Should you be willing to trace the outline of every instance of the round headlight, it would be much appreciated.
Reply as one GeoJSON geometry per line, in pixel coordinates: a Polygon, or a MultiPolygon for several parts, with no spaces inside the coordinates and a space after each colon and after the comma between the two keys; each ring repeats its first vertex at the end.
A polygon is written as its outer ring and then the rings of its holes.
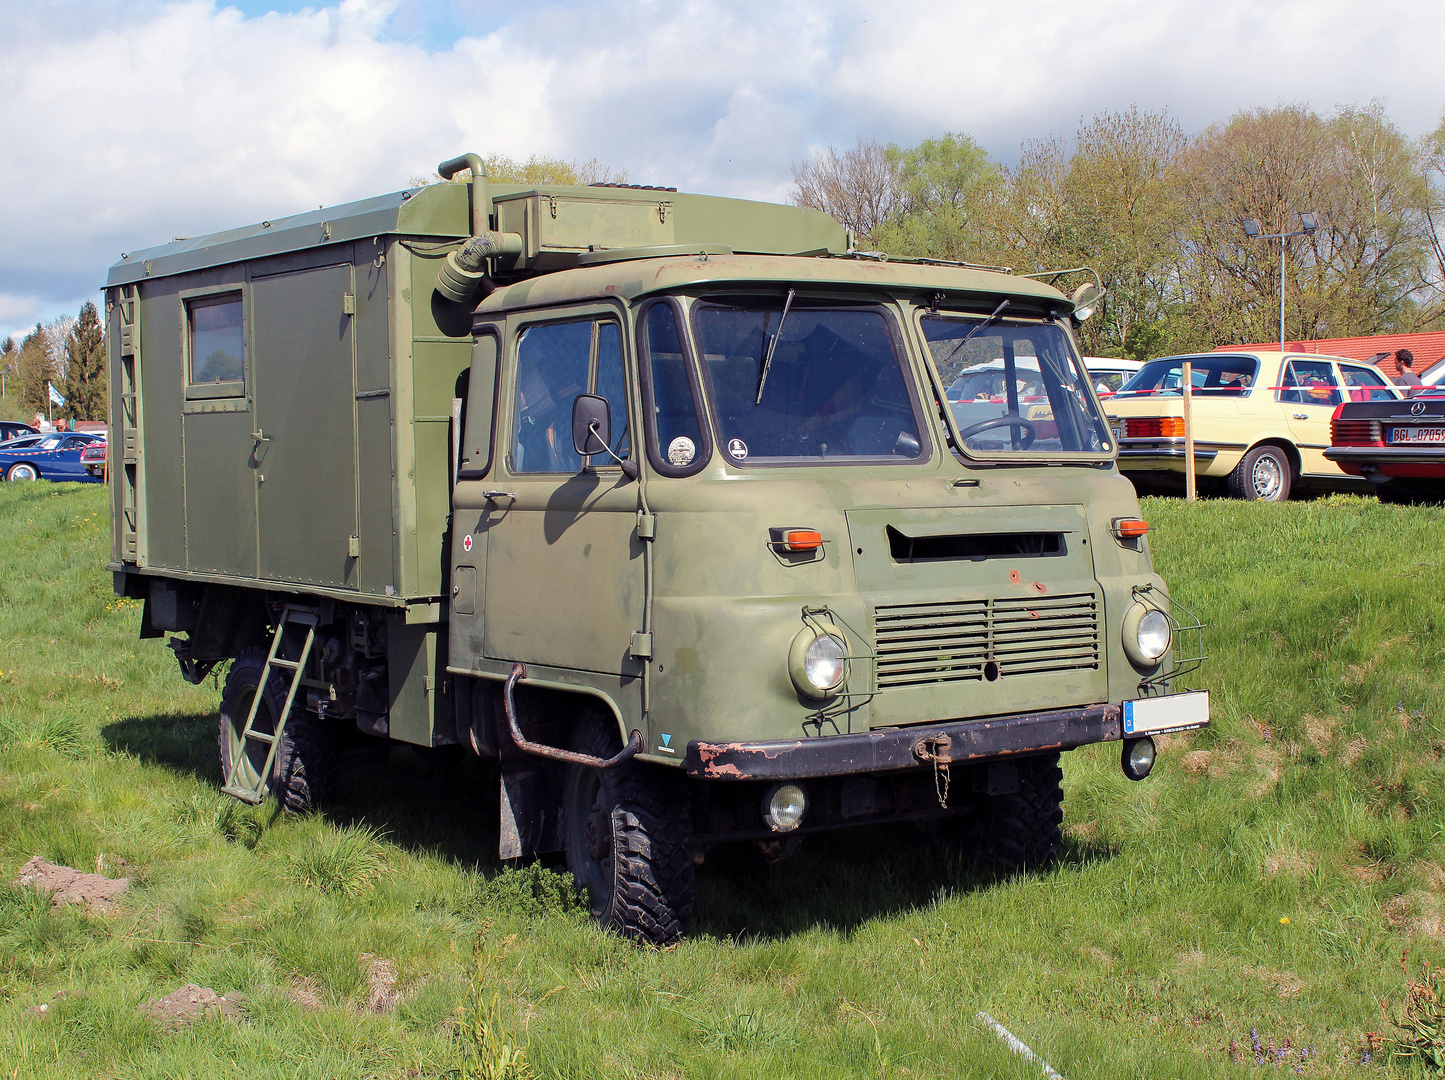
{"type": "Polygon", "coordinates": [[[846,672],[845,650],[841,641],[830,635],[817,637],[807,648],[804,657],[804,672],[809,683],[819,690],[832,690],[842,682],[846,672]]]}
{"type": "Polygon", "coordinates": [[[1157,748],[1149,736],[1125,742],[1122,751],[1122,768],[1127,778],[1136,781],[1141,781],[1149,775],[1155,762],[1157,748]]]}
{"type": "Polygon", "coordinates": [[[818,699],[827,698],[842,685],[848,674],[847,648],[843,634],[829,623],[813,623],[803,628],[795,637],[790,648],[789,667],[791,678],[798,691],[807,697],[818,699]]]}
{"type": "Polygon", "coordinates": [[[1172,640],[1172,626],[1167,615],[1156,608],[1135,601],[1124,614],[1121,630],[1122,643],[1131,661],[1141,669],[1156,669],[1161,659],[1168,650],[1172,640]]]}
{"type": "Polygon", "coordinates": [[[802,787],[795,783],[780,783],[773,786],[768,792],[764,800],[763,816],[770,829],[777,832],[787,832],[796,828],[804,815],[807,807],[806,793],[802,787]]]}
{"type": "Polygon", "coordinates": [[[1159,610],[1151,609],[1144,614],[1140,620],[1136,634],[1137,643],[1141,654],[1150,660],[1157,660],[1168,650],[1171,639],[1171,628],[1167,616],[1159,610]]]}

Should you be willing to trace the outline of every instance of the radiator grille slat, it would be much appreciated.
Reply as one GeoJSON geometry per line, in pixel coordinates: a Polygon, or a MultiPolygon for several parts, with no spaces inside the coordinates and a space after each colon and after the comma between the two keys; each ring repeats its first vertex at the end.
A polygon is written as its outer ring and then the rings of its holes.
{"type": "Polygon", "coordinates": [[[1074,670],[1093,670],[1099,667],[1098,597],[1091,593],[1052,596],[878,606],[873,612],[879,688],[883,689],[982,679],[988,661],[998,664],[1000,678],[1074,670]]]}

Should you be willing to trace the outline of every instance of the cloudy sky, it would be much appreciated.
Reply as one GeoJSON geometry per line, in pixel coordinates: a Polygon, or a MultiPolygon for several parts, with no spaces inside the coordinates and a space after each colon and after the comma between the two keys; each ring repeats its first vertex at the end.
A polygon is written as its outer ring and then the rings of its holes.
{"type": "Polygon", "coordinates": [[[1252,106],[1304,101],[1322,112],[1382,97],[1389,115],[1412,137],[1434,129],[1445,106],[1445,20],[1433,0],[1035,0],[1030,4],[947,0],[357,0],[309,5],[263,0],[0,0],[0,338],[93,299],[120,252],[397,189],[462,151],[599,160],[640,182],[765,199],[785,199],[792,165],[820,146],[849,146],[859,136],[907,145],[948,130],[970,133],[999,161],[1014,161],[1023,140],[1074,130],[1080,118],[1122,108],[1168,109],[1190,133],[1252,106]]]}

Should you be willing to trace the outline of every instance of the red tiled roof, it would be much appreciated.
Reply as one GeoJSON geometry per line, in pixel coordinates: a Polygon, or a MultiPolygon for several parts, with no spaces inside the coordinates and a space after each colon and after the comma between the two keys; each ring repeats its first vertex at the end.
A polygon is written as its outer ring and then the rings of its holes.
{"type": "MultiPolygon", "coordinates": [[[[1413,371],[1418,375],[1437,361],[1445,358],[1445,332],[1425,332],[1348,338],[1286,341],[1286,351],[1316,353],[1366,361],[1380,353],[1388,354],[1376,363],[1381,371],[1393,379],[1398,379],[1399,367],[1394,355],[1397,350],[1408,349],[1414,354],[1413,371]]],[[[1278,340],[1266,343],[1220,346],[1213,351],[1278,351],[1278,340]]]]}

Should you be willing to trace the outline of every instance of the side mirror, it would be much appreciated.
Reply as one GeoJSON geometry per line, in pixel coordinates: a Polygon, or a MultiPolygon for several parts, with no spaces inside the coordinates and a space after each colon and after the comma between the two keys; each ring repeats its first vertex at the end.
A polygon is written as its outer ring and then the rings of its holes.
{"type": "Polygon", "coordinates": [[[575,452],[583,456],[610,454],[610,406],[606,399],[597,395],[583,394],[577,396],[574,402],[572,418],[572,435],[575,452]]]}

